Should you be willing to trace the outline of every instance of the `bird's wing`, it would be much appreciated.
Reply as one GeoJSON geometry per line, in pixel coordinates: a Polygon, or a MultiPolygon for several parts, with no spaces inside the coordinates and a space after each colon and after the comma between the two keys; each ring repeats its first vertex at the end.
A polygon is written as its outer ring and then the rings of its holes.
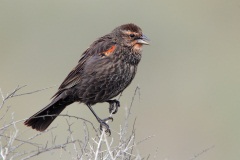
{"type": "MultiPolygon", "coordinates": [[[[91,63],[89,63],[93,58],[96,59],[94,60],[102,58],[101,59],[110,55],[114,52],[116,48],[116,44],[107,37],[102,37],[93,43],[82,55],[82,56],[77,65],[68,75],[65,79],[60,86],[58,92],[52,97],[56,97],[59,95],[66,89],[68,89],[74,86],[80,82],[84,73],[84,67],[91,63]]],[[[97,63],[97,61],[93,62],[96,63],[97,63]]]]}

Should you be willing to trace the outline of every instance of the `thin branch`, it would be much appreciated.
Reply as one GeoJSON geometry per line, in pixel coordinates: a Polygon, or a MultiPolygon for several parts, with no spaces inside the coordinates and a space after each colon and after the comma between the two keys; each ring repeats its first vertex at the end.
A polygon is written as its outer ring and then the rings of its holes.
{"type": "MultiPolygon", "coordinates": [[[[127,119],[128,119],[131,113],[131,109],[133,105],[134,100],[137,93],[138,90],[139,92],[140,88],[137,86],[134,92],[134,95],[132,97],[131,103],[128,110],[127,119]]],[[[140,97],[140,94],[139,95],[140,97]]]]}
{"type": "Polygon", "coordinates": [[[26,160],[34,157],[40,154],[50,151],[62,148],[64,148],[69,144],[71,144],[76,142],[79,140],[75,140],[71,142],[68,142],[58,145],[48,148],[42,149],[37,152],[22,159],[22,160],[26,160]]]}
{"type": "MultiPolygon", "coordinates": [[[[113,138],[109,139],[105,132],[105,127],[99,135],[98,129],[95,128],[92,122],[83,118],[66,114],[54,115],[49,115],[41,116],[39,117],[54,116],[61,116],[69,118],[74,118],[78,120],[82,120],[84,132],[83,140],[75,139],[72,128],[72,124],[66,119],[68,127],[67,131],[68,135],[65,142],[61,144],[57,144],[57,135],[54,135],[51,131],[57,127],[51,128],[43,132],[39,132],[26,140],[19,137],[26,132],[19,132],[16,126],[19,122],[25,121],[27,119],[19,120],[15,121],[12,115],[12,120],[4,126],[0,128],[0,136],[5,138],[8,143],[7,147],[4,148],[1,144],[2,142],[0,141],[1,158],[9,159],[18,158],[22,158],[23,160],[30,159],[40,154],[55,150],[60,148],[60,158],[62,158],[62,151],[66,151],[70,155],[72,159],[109,159],[113,160],[120,159],[136,159],[134,160],[142,159],[140,155],[136,149],[136,146],[154,136],[149,136],[139,142],[135,142],[136,132],[135,123],[136,125],[136,117],[133,123],[132,130],[129,136],[128,128],[131,112],[135,98],[138,94],[140,100],[140,88],[137,86],[132,97],[130,105],[126,109],[126,113],[123,124],[118,132],[114,131],[119,137],[119,141],[117,145],[113,138]],[[50,140],[45,141],[42,145],[36,143],[32,143],[32,140],[39,138],[46,135],[46,133],[50,134],[50,140]],[[25,144],[27,144],[36,149],[34,149],[29,151],[17,152],[17,148],[25,144]],[[91,139],[88,127],[89,124],[95,132],[92,134],[96,134],[91,139]],[[12,126],[14,132],[10,135],[6,134],[12,126]],[[20,142],[16,146],[14,142],[20,142]],[[69,146],[71,146],[71,150],[69,150],[69,146]],[[105,146],[102,145],[107,145],[105,150],[105,146]]],[[[11,98],[21,96],[33,94],[53,87],[49,87],[29,92],[17,94],[18,91],[25,86],[17,86],[12,93],[8,94],[5,96],[0,88],[0,93],[2,97],[2,105],[0,105],[0,109],[3,107],[5,102],[11,98]]],[[[9,111],[9,106],[5,112],[1,112],[7,114],[9,111]]],[[[6,119],[4,114],[0,119],[1,120],[6,119]]],[[[120,94],[118,98],[119,99],[121,98],[122,94],[120,94]]],[[[113,116],[111,112],[110,117],[113,116]]]]}
{"type": "Polygon", "coordinates": [[[105,129],[104,128],[101,134],[99,142],[98,141],[97,145],[98,143],[95,155],[95,158],[93,159],[97,160],[98,159],[98,155],[100,150],[101,144],[103,140],[103,137],[105,133],[105,129]]]}
{"type": "Polygon", "coordinates": [[[192,160],[193,160],[197,158],[203,154],[207,152],[215,147],[215,145],[213,145],[209,147],[196,154],[191,158],[189,159],[192,160]]]}
{"type": "Polygon", "coordinates": [[[104,137],[107,148],[107,150],[112,160],[113,159],[115,158],[113,157],[111,149],[108,142],[107,137],[104,131],[104,137]]]}
{"type": "MultiPolygon", "coordinates": [[[[41,89],[40,89],[33,91],[20,94],[13,95],[12,97],[16,97],[20,96],[27,95],[39,92],[45,90],[58,86],[56,85],[48,87],[41,89]]],[[[23,86],[24,87],[27,85],[23,86]]]]}

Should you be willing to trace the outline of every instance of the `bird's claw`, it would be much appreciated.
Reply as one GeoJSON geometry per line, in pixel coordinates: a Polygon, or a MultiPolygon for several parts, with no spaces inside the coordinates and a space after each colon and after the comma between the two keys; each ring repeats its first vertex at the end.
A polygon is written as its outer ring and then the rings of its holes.
{"type": "Polygon", "coordinates": [[[109,129],[109,125],[105,122],[109,120],[113,121],[113,118],[111,117],[106,118],[101,120],[99,120],[100,125],[100,129],[102,132],[104,127],[105,129],[105,133],[109,135],[110,137],[111,133],[111,130],[109,129]]]}
{"type": "Polygon", "coordinates": [[[102,120],[103,121],[105,122],[109,120],[113,121],[113,118],[111,117],[109,117],[102,120]]]}
{"type": "Polygon", "coordinates": [[[110,100],[108,101],[109,105],[109,113],[116,114],[118,110],[118,107],[120,107],[120,102],[116,100],[110,100]]]}

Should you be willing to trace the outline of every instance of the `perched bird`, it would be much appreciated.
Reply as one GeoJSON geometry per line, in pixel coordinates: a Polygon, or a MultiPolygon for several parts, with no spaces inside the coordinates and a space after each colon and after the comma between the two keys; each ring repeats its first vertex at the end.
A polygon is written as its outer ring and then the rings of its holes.
{"type": "Polygon", "coordinates": [[[44,131],[63,110],[67,106],[75,102],[78,102],[86,104],[100,124],[100,128],[105,127],[107,132],[111,133],[108,125],[106,121],[113,118],[109,117],[104,119],[99,118],[92,108],[96,103],[109,102],[109,112],[115,114],[120,106],[120,102],[112,99],[121,93],[132,81],[136,74],[138,63],[141,61],[142,45],[148,45],[148,39],[142,32],[141,28],[134,24],[131,23],[122,25],[116,28],[110,33],[98,39],[90,45],[90,46],[83,54],[77,65],[67,76],[60,86],[51,103],[25,121],[24,124],[33,128],[39,131],[44,131]]]}

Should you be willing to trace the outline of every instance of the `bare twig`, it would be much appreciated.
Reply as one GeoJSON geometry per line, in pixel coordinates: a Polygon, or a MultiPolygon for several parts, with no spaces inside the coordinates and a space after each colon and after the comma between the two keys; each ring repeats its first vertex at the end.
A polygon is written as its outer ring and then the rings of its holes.
{"type": "Polygon", "coordinates": [[[203,154],[207,152],[215,147],[214,145],[213,145],[209,147],[196,154],[191,158],[189,159],[192,160],[193,160],[197,158],[203,154]]]}
{"type": "MultiPolygon", "coordinates": [[[[27,95],[39,92],[45,90],[55,87],[57,86],[55,85],[53,86],[48,87],[41,89],[40,89],[33,91],[20,94],[13,95],[12,97],[16,97],[20,96],[27,95]]],[[[26,87],[26,85],[22,87],[23,88],[24,87],[26,87]]],[[[20,89],[21,89],[21,88],[20,88],[20,89]]]]}
{"type": "MultiPolygon", "coordinates": [[[[5,125],[0,128],[0,151],[1,149],[0,158],[5,160],[8,159],[20,158],[24,160],[31,159],[39,155],[47,152],[51,152],[55,150],[60,149],[60,159],[64,151],[70,155],[72,159],[82,160],[83,159],[101,159],[106,160],[129,159],[133,159],[138,160],[143,159],[136,148],[139,144],[147,140],[153,136],[149,136],[139,142],[135,142],[136,132],[135,123],[136,125],[136,117],[134,120],[132,130],[128,137],[128,125],[134,100],[137,93],[140,97],[140,88],[136,87],[129,106],[126,110],[126,115],[124,119],[124,125],[120,125],[120,130],[112,132],[119,136],[118,144],[113,142],[117,139],[107,137],[104,127],[99,135],[98,129],[94,127],[93,123],[83,118],[66,114],[62,114],[58,115],[64,117],[69,118],[73,118],[78,120],[82,120],[84,135],[82,141],[74,136],[72,128],[73,123],[70,123],[67,118],[66,121],[68,126],[67,131],[68,135],[66,138],[65,142],[58,144],[57,141],[57,135],[53,134],[56,127],[53,127],[43,132],[38,132],[32,136],[28,138],[21,138],[21,135],[26,132],[22,132],[17,128],[17,124],[26,120],[27,119],[18,120],[14,120],[13,114],[10,122],[6,121],[5,125]],[[32,141],[39,139],[44,136],[46,138],[46,134],[48,134],[49,139],[41,144],[35,143],[32,141]],[[34,149],[27,151],[20,152],[16,149],[19,149],[24,145],[29,145],[34,149]],[[89,124],[93,128],[94,132],[89,132],[89,124]],[[9,130],[13,130],[10,135],[6,134],[9,130]],[[3,137],[7,143],[3,145],[3,137]],[[91,136],[92,133],[95,136],[91,136]]],[[[4,95],[0,88],[0,93],[2,98],[2,102],[0,106],[0,109],[2,109],[7,101],[11,98],[33,94],[53,87],[49,87],[29,92],[17,94],[24,86],[17,86],[10,94],[4,95]]],[[[6,120],[6,116],[10,111],[10,107],[5,108],[5,110],[0,117],[0,121],[6,120]]],[[[121,99],[122,94],[119,95],[118,99],[121,99]]],[[[57,115],[44,115],[53,117],[57,115]]],[[[110,117],[113,116],[111,112],[110,117]]]]}
{"type": "Polygon", "coordinates": [[[75,140],[71,142],[67,142],[62,144],[47,148],[41,149],[37,152],[30,155],[22,159],[22,160],[26,160],[34,157],[38,155],[46,152],[51,151],[62,148],[65,148],[67,145],[77,142],[77,140],[75,140]]]}

